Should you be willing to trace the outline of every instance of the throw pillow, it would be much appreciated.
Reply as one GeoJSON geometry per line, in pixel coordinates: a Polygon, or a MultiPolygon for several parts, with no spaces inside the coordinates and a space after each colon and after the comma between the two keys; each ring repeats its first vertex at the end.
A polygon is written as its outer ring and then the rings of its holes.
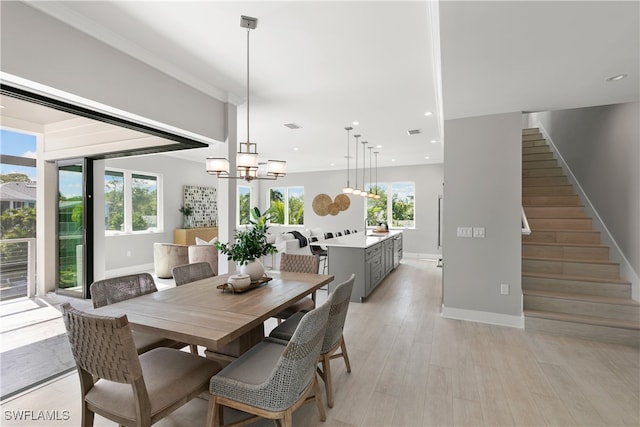
{"type": "Polygon", "coordinates": [[[207,241],[198,237],[195,237],[195,241],[196,245],[212,245],[218,240],[217,237],[212,238],[210,241],[207,241]]]}

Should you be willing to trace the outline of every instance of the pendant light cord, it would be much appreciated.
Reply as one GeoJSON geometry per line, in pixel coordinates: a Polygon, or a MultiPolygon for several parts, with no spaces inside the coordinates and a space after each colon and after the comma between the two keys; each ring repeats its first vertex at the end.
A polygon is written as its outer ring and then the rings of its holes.
{"type": "Polygon", "coordinates": [[[250,30],[248,27],[247,32],[247,85],[246,83],[247,91],[247,121],[246,125],[247,129],[247,143],[250,142],[249,133],[249,124],[250,106],[250,102],[249,80],[249,50],[250,46],[249,41],[249,36],[250,30]]]}

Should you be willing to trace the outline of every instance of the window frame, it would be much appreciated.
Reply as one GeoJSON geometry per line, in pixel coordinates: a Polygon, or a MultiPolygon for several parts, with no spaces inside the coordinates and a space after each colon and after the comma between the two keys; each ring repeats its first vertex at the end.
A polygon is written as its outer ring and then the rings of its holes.
{"type": "MultiPolygon", "coordinates": [[[[391,181],[389,182],[380,182],[375,184],[369,183],[365,186],[366,190],[370,192],[371,186],[380,188],[383,187],[386,193],[387,200],[386,215],[386,222],[389,228],[389,229],[408,230],[416,229],[416,199],[415,195],[416,189],[416,183],[413,181],[391,181]],[[410,184],[413,188],[413,226],[394,226],[393,207],[394,186],[399,184],[410,184]]],[[[369,208],[369,201],[373,201],[373,199],[367,199],[367,202],[364,207],[365,212],[365,216],[367,219],[367,226],[373,228],[377,225],[368,224],[369,208]]]]}
{"type": "Polygon", "coordinates": [[[252,186],[248,185],[237,185],[237,215],[236,226],[243,226],[250,225],[250,221],[246,224],[241,224],[241,208],[240,204],[241,200],[241,189],[249,189],[249,220],[251,217],[251,207],[254,206],[253,199],[254,198],[252,186]]]}
{"type": "MultiPolygon", "coordinates": [[[[141,234],[164,233],[164,222],[163,179],[163,175],[159,173],[113,167],[104,167],[103,180],[109,172],[121,173],[123,177],[123,212],[124,230],[108,230],[106,223],[106,211],[105,214],[105,236],[137,235],[141,234]],[[156,188],[156,227],[143,230],[133,230],[133,178],[155,178],[156,188]]],[[[105,208],[106,206],[106,197],[107,191],[104,192],[105,208]]]]}
{"type": "Polygon", "coordinates": [[[303,185],[294,185],[290,186],[276,186],[267,188],[267,192],[266,199],[268,202],[268,208],[271,209],[271,191],[274,189],[280,190],[281,189],[283,190],[284,210],[284,219],[282,224],[269,221],[270,225],[276,226],[295,227],[304,227],[304,203],[305,191],[303,185]],[[303,219],[302,224],[290,224],[289,205],[289,193],[290,189],[302,189],[303,219]]]}

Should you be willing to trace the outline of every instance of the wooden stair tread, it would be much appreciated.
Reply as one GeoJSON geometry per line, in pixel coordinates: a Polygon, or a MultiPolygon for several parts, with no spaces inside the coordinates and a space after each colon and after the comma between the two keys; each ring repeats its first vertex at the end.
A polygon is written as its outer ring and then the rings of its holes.
{"type": "Polygon", "coordinates": [[[571,202],[560,202],[554,201],[553,204],[541,204],[538,202],[534,204],[525,202],[521,202],[523,208],[525,208],[525,212],[529,208],[580,208],[584,209],[584,205],[576,204],[571,204],[571,202]]]}
{"type": "Polygon", "coordinates": [[[562,208],[584,208],[584,205],[580,204],[576,205],[565,204],[557,205],[532,205],[524,204],[525,210],[527,209],[525,208],[543,208],[551,210],[551,209],[562,208]]]}
{"type": "Polygon", "coordinates": [[[606,265],[619,265],[619,263],[607,260],[587,259],[562,258],[547,257],[522,256],[522,260],[547,261],[561,262],[578,263],[584,263],[606,265]]]}
{"type": "Polygon", "coordinates": [[[522,289],[523,295],[546,297],[552,298],[583,301],[586,302],[591,302],[622,305],[635,306],[640,306],[640,303],[630,298],[622,298],[585,294],[569,293],[553,291],[534,290],[528,289],[522,289]]]}
{"type": "Polygon", "coordinates": [[[631,285],[630,281],[620,278],[602,278],[590,276],[583,276],[560,274],[549,273],[533,272],[528,272],[524,271],[520,274],[523,276],[535,278],[541,278],[565,280],[574,281],[579,281],[599,283],[616,284],[627,285],[631,285]]]}
{"type": "Polygon", "coordinates": [[[592,220],[592,218],[587,216],[571,216],[563,217],[565,216],[557,217],[543,216],[539,216],[528,214],[526,215],[527,219],[533,219],[552,220],[556,220],[560,221],[567,220],[592,220]]]}
{"type": "MultiPolygon", "coordinates": [[[[536,229],[532,229],[532,232],[538,231],[541,232],[554,232],[573,233],[601,233],[597,230],[587,230],[565,229],[549,229],[540,228],[536,229]]],[[[528,215],[527,218],[529,218],[528,215]]]]}
{"type": "Polygon", "coordinates": [[[604,318],[592,316],[586,316],[562,313],[531,310],[524,310],[524,314],[525,316],[562,321],[587,324],[612,327],[625,329],[640,330],[640,322],[627,321],[604,318]]]}
{"type": "Polygon", "coordinates": [[[540,246],[561,247],[573,247],[596,248],[609,248],[609,246],[601,244],[581,243],[565,243],[547,242],[525,241],[521,241],[522,245],[540,246]]]}

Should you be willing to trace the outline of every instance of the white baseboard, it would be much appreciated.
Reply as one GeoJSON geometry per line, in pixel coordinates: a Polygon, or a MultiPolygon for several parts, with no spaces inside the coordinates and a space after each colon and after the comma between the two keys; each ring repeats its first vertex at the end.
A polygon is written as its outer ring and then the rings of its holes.
{"type": "Polygon", "coordinates": [[[447,307],[443,305],[442,308],[442,318],[461,320],[517,328],[524,329],[524,317],[504,314],[480,311],[447,307]]]}
{"type": "Polygon", "coordinates": [[[410,258],[427,259],[436,261],[442,258],[442,254],[437,254],[417,253],[413,253],[403,252],[403,257],[406,258],[410,258]]]}
{"type": "MultiPolygon", "coordinates": [[[[105,277],[103,278],[108,278],[121,276],[143,272],[150,272],[154,271],[154,263],[145,264],[127,267],[109,270],[105,272],[105,277]]],[[[101,279],[96,278],[97,281],[101,279]]]]}

